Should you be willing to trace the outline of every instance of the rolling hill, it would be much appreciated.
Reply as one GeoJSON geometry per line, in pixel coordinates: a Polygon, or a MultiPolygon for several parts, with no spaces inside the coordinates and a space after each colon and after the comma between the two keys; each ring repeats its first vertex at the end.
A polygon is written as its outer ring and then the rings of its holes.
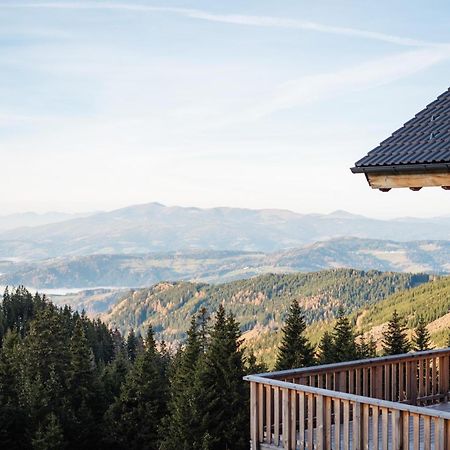
{"type": "Polygon", "coordinates": [[[232,251],[194,251],[163,253],[155,253],[144,255],[97,255],[54,258],[37,262],[8,264],[0,262],[0,285],[14,285],[23,284],[37,289],[54,288],[87,288],[103,286],[116,287],[146,287],[165,280],[177,281],[181,280],[214,283],[230,281],[268,273],[308,272],[340,267],[367,270],[373,269],[383,271],[442,273],[450,273],[450,241],[431,241],[399,242],[349,238],[341,238],[317,243],[300,248],[271,253],[232,251]]]}
{"type": "MultiPolygon", "coordinates": [[[[169,342],[175,342],[183,338],[188,327],[191,316],[203,306],[213,312],[221,302],[236,316],[247,339],[257,340],[252,344],[255,348],[261,340],[279,330],[289,305],[293,299],[298,299],[305,312],[307,323],[331,320],[340,307],[350,313],[364,306],[374,304],[394,293],[403,291],[429,281],[432,277],[428,275],[388,273],[373,271],[366,272],[347,269],[338,269],[304,274],[299,273],[283,275],[269,274],[253,278],[218,285],[184,282],[162,282],[148,288],[129,291],[106,313],[102,315],[102,319],[125,332],[131,327],[143,333],[150,322],[159,337],[169,342]]],[[[257,355],[264,358],[274,349],[272,345],[257,355]]]]}
{"type": "Polygon", "coordinates": [[[328,215],[312,214],[301,214],[285,210],[265,209],[259,210],[232,208],[214,208],[206,209],[183,207],[168,207],[154,202],[91,215],[55,223],[0,232],[0,259],[10,258],[39,259],[64,256],[83,256],[95,254],[145,254],[151,252],[163,252],[193,250],[213,250],[263,252],[272,252],[300,247],[319,241],[351,236],[366,239],[387,239],[397,241],[430,240],[450,240],[450,218],[381,220],[372,219],[339,211],[328,215]]]}

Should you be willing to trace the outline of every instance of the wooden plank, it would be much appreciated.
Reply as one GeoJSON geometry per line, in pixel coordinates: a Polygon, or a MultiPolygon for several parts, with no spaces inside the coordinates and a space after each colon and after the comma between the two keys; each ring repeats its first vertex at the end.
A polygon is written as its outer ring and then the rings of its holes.
{"type": "Polygon", "coordinates": [[[389,425],[388,421],[389,417],[389,410],[386,408],[381,408],[382,420],[382,449],[388,449],[389,437],[389,425]]]}
{"type": "Polygon", "coordinates": [[[313,444],[314,434],[313,436],[314,428],[314,396],[313,394],[309,394],[307,403],[308,420],[307,441],[308,449],[313,449],[313,444]]]}
{"type": "Polygon", "coordinates": [[[306,422],[305,411],[306,406],[305,403],[305,395],[303,392],[299,392],[299,445],[301,450],[305,449],[305,420],[306,422]]]}
{"type": "Polygon", "coordinates": [[[291,450],[290,441],[290,413],[289,408],[290,404],[289,399],[289,389],[283,388],[282,391],[282,436],[283,448],[287,450],[291,450]]]}
{"type": "Polygon", "coordinates": [[[341,436],[341,401],[338,399],[333,399],[334,407],[334,432],[335,436],[334,437],[335,448],[338,449],[340,448],[341,436]]]}
{"type": "Polygon", "coordinates": [[[434,448],[437,449],[445,449],[447,448],[445,440],[445,420],[443,419],[434,419],[434,448]]]}
{"type": "Polygon", "coordinates": [[[402,434],[402,438],[403,448],[409,450],[410,446],[410,416],[408,412],[403,411],[402,414],[402,427],[403,429],[402,434]]]}
{"type": "Polygon", "coordinates": [[[326,450],[331,449],[331,442],[332,436],[331,438],[332,414],[332,398],[330,397],[325,397],[325,426],[324,430],[325,438],[325,446],[326,450]]]}
{"type": "Polygon", "coordinates": [[[316,450],[325,450],[325,437],[324,432],[325,434],[324,413],[324,397],[320,395],[316,397],[316,450]]]}
{"type": "Polygon", "coordinates": [[[274,445],[279,446],[280,442],[280,433],[279,435],[280,427],[280,388],[276,387],[274,389],[274,445]]]}
{"type": "Polygon", "coordinates": [[[426,416],[423,416],[424,426],[424,433],[423,446],[424,450],[431,450],[431,418],[426,416]]]}
{"type": "Polygon", "coordinates": [[[353,425],[353,429],[352,442],[353,440],[352,450],[362,450],[363,446],[363,440],[362,442],[363,434],[363,423],[362,410],[361,403],[357,402],[352,404],[353,410],[353,419],[352,421],[353,425]]]}
{"type": "Polygon", "coordinates": [[[296,449],[297,445],[297,429],[296,425],[297,417],[297,392],[293,390],[290,393],[290,402],[289,406],[290,412],[290,448],[296,449]]]}
{"type": "Polygon", "coordinates": [[[400,450],[402,447],[402,436],[401,418],[400,411],[396,410],[392,410],[391,415],[391,422],[392,420],[391,429],[392,450],[400,450]]]}
{"type": "Polygon", "coordinates": [[[373,448],[374,450],[378,450],[379,448],[379,409],[377,406],[373,406],[372,409],[372,436],[373,448]]]}
{"type": "Polygon", "coordinates": [[[265,386],[266,392],[265,398],[266,402],[266,437],[265,441],[269,444],[273,443],[272,442],[272,388],[269,384],[265,386]]]}
{"type": "Polygon", "coordinates": [[[392,390],[391,397],[392,401],[397,401],[398,397],[397,392],[397,381],[398,377],[397,372],[397,363],[396,365],[395,363],[391,365],[391,374],[392,386],[392,390]]]}
{"type": "Polygon", "coordinates": [[[264,392],[265,388],[263,384],[258,384],[258,428],[259,440],[260,442],[264,442],[264,392]]]}
{"type": "Polygon", "coordinates": [[[413,449],[416,450],[420,450],[420,417],[418,414],[414,414],[413,417],[413,433],[414,445],[413,449]]]}
{"type": "Polygon", "coordinates": [[[406,174],[377,174],[371,173],[367,174],[369,185],[374,189],[408,188],[423,187],[432,187],[436,186],[440,187],[445,186],[450,186],[450,172],[442,172],[438,173],[428,173],[406,174]]]}
{"type": "Polygon", "coordinates": [[[369,450],[369,429],[370,409],[369,405],[365,404],[364,404],[362,408],[362,438],[363,446],[364,450],[369,450]]]}
{"type": "Polygon", "coordinates": [[[402,362],[400,362],[398,367],[399,375],[399,384],[398,389],[399,393],[398,394],[398,401],[402,401],[404,396],[404,392],[403,394],[404,388],[404,384],[405,368],[405,364],[402,362]]]}
{"type": "Polygon", "coordinates": [[[341,403],[343,403],[343,449],[345,450],[349,450],[350,448],[350,437],[349,433],[350,429],[350,402],[345,400],[341,403]]]}
{"type": "Polygon", "coordinates": [[[258,419],[259,415],[258,410],[258,402],[257,391],[258,387],[257,383],[252,382],[250,385],[250,394],[251,414],[250,412],[251,420],[251,432],[252,450],[258,450],[259,448],[258,423],[258,419]]]}

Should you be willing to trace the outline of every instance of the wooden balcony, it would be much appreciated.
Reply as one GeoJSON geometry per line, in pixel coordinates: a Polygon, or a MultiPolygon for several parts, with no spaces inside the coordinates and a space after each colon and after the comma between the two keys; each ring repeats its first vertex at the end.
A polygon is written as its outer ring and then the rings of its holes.
{"type": "Polygon", "coordinates": [[[247,376],[251,389],[251,450],[278,449],[339,449],[352,450],[379,449],[450,450],[450,402],[448,404],[450,372],[450,348],[407,354],[247,376]]]}

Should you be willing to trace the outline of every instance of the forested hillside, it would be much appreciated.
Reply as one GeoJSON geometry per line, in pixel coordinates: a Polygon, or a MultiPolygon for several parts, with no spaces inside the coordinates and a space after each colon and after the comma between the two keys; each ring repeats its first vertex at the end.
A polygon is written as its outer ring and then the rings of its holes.
{"type": "Polygon", "coordinates": [[[0,305],[0,449],[66,450],[96,449],[135,450],[224,449],[247,450],[249,441],[248,412],[249,391],[243,375],[261,370],[251,357],[244,356],[238,322],[220,306],[212,321],[206,310],[192,316],[188,321],[188,338],[183,347],[169,353],[163,342],[156,342],[151,327],[145,330],[145,339],[131,331],[124,340],[117,330],[110,330],[99,320],[93,321],[67,307],[59,308],[37,294],[33,296],[22,287],[11,292],[7,290],[0,305]]]}
{"type": "Polygon", "coordinates": [[[190,316],[203,307],[213,311],[222,303],[235,315],[245,333],[246,340],[256,340],[252,345],[261,350],[260,356],[267,356],[273,349],[273,342],[262,349],[260,345],[267,336],[278,330],[293,299],[297,299],[304,311],[307,324],[334,318],[340,308],[347,314],[365,305],[376,303],[394,293],[417,286],[430,280],[430,275],[387,273],[375,271],[368,272],[345,269],[338,269],[304,274],[270,274],[248,279],[217,285],[181,282],[173,283],[160,283],[150,288],[134,290],[115,305],[103,318],[108,323],[117,327],[124,332],[131,328],[142,330],[151,323],[158,336],[170,342],[176,341],[184,338],[190,316]]]}
{"type": "Polygon", "coordinates": [[[433,341],[436,346],[442,346],[447,342],[448,334],[450,327],[450,277],[445,277],[422,285],[413,289],[395,294],[380,302],[361,309],[354,314],[354,321],[359,329],[363,332],[371,331],[378,336],[383,326],[391,317],[395,309],[405,322],[406,326],[411,329],[417,326],[420,317],[423,317],[431,334],[433,341]]]}

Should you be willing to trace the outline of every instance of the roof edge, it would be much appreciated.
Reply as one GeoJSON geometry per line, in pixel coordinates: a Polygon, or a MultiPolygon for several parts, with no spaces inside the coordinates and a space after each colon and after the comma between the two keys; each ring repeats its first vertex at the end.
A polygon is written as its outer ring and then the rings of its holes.
{"type": "Polygon", "coordinates": [[[431,164],[418,164],[382,166],[357,166],[350,168],[351,172],[355,174],[360,173],[375,173],[400,174],[409,173],[411,174],[425,172],[450,172],[450,163],[433,163],[431,164]]]}

